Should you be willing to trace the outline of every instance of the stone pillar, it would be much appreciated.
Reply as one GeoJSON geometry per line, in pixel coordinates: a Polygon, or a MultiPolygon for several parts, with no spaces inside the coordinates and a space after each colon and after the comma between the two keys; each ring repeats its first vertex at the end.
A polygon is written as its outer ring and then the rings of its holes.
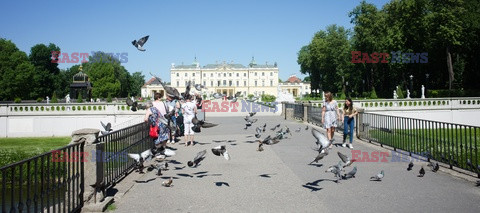
{"type": "Polygon", "coordinates": [[[282,108],[281,117],[284,117],[285,119],[285,115],[286,111],[285,113],[286,109],[285,106],[285,102],[281,102],[282,108]]]}
{"type": "Polygon", "coordinates": [[[294,120],[294,109],[292,108],[288,108],[284,111],[286,111],[285,118],[287,120],[294,120]]]}
{"type": "Polygon", "coordinates": [[[99,193],[103,185],[104,176],[103,161],[100,157],[96,156],[93,158],[92,154],[104,153],[104,148],[103,144],[96,143],[100,130],[96,129],[88,128],[77,130],[72,133],[72,140],[69,144],[74,144],[84,142],[84,155],[86,156],[86,160],[84,163],[84,192],[83,199],[85,203],[95,203],[104,199],[103,193],[99,193]],[[92,159],[97,159],[93,162],[92,159]]]}
{"type": "Polygon", "coordinates": [[[308,122],[308,110],[309,106],[310,106],[312,105],[308,103],[304,103],[303,105],[304,109],[303,122],[308,122]]]}
{"type": "Polygon", "coordinates": [[[358,139],[360,139],[365,135],[365,131],[367,131],[367,130],[364,125],[363,119],[364,109],[362,108],[357,108],[358,116],[357,114],[356,123],[356,135],[358,139]]]}

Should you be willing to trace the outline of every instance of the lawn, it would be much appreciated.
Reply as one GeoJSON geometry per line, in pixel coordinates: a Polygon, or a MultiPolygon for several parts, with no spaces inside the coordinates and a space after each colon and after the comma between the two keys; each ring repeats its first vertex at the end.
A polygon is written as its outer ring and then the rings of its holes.
{"type": "Polygon", "coordinates": [[[9,164],[25,159],[59,148],[66,146],[71,141],[71,137],[39,137],[37,138],[0,138],[0,167],[9,164]]]}
{"type": "Polygon", "coordinates": [[[445,129],[440,128],[436,129],[412,129],[408,130],[390,129],[373,129],[369,130],[367,138],[373,141],[379,142],[386,145],[425,156],[430,155],[431,158],[447,163],[451,163],[456,166],[473,171],[477,170],[476,168],[472,168],[467,164],[467,160],[470,160],[475,167],[480,164],[480,131],[473,129],[445,129]]]}

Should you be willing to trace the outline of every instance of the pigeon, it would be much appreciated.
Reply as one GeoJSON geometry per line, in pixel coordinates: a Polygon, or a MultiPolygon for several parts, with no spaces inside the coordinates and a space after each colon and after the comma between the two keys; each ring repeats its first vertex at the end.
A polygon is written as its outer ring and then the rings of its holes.
{"type": "Polygon", "coordinates": [[[192,122],[194,125],[192,128],[193,131],[198,133],[199,132],[201,131],[201,128],[209,128],[217,126],[218,124],[209,123],[204,121],[205,120],[198,120],[195,116],[192,120],[192,122]]]}
{"type": "Polygon", "coordinates": [[[408,165],[407,171],[411,171],[414,165],[413,162],[413,161],[412,159],[408,165]]]}
{"type": "Polygon", "coordinates": [[[341,162],[339,162],[339,165],[330,166],[325,172],[330,172],[334,174],[337,179],[337,183],[338,181],[342,176],[341,175],[341,166],[340,168],[341,162]]]}
{"type": "Polygon", "coordinates": [[[255,123],[258,119],[252,119],[251,116],[246,116],[244,119],[246,122],[251,124],[255,123]]]}
{"type": "Polygon", "coordinates": [[[237,98],[233,98],[229,100],[232,102],[236,102],[237,100],[237,98]]]}
{"type": "Polygon", "coordinates": [[[198,152],[193,161],[188,161],[187,164],[189,167],[197,167],[200,162],[204,159],[206,154],[206,150],[202,150],[204,151],[198,152]]]}
{"type": "Polygon", "coordinates": [[[151,73],[149,74],[151,75],[158,80],[164,89],[167,95],[175,99],[180,99],[180,94],[176,88],[171,87],[167,85],[166,84],[166,83],[162,81],[162,79],[156,76],[151,73]]]}
{"type": "Polygon", "coordinates": [[[312,133],[315,138],[316,138],[316,142],[317,148],[314,149],[319,152],[323,152],[323,150],[329,147],[331,143],[331,141],[329,141],[325,135],[324,135],[318,130],[314,128],[312,128],[312,133]]]}
{"type": "Polygon", "coordinates": [[[172,177],[171,176],[169,180],[166,180],[162,182],[162,186],[169,187],[172,185],[173,181],[172,177]]]}
{"type": "Polygon", "coordinates": [[[186,84],[186,89],[183,96],[183,99],[186,100],[189,95],[190,97],[191,82],[192,81],[188,81],[187,86],[186,84]]]}
{"type": "Polygon", "coordinates": [[[164,162],[166,163],[161,163],[156,165],[155,168],[155,169],[159,170],[157,172],[157,176],[158,176],[162,175],[161,171],[164,170],[162,171],[168,170],[168,162],[164,162]]]}
{"type": "Polygon", "coordinates": [[[326,149],[325,152],[321,153],[318,153],[317,157],[311,162],[309,164],[310,166],[313,162],[318,163],[318,161],[322,159],[326,156],[328,155],[328,149],[326,149]]]}
{"type": "Polygon", "coordinates": [[[256,138],[260,138],[261,136],[262,129],[259,127],[256,128],[256,132],[255,136],[256,138]]]}
{"type": "Polygon", "coordinates": [[[270,128],[270,130],[275,131],[275,129],[278,127],[274,126],[273,128],[270,128]]]}
{"type": "Polygon", "coordinates": [[[291,135],[289,136],[292,136],[291,132],[289,128],[289,127],[286,126],[286,129],[284,133],[285,135],[287,133],[291,135]]]}
{"type": "Polygon", "coordinates": [[[266,128],[266,122],[263,127],[262,131],[265,132],[266,128]]]}
{"type": "Polygon", "coordinates": [[[346,179],[353,178],[351,177],[355,178],[355,175],[357,171],[357,167],[355,165],[354,167],[351,171],[346,174],[344,174],[343,178],[346,179]]]}
{"type": "Polygon", "coordinates": [[[309,128],[308,124],[305,129],[306,130],[310,129],[309,128]]]}
{"type": "Polygon", "coordinates": [[[101,120],[100,122],[104,129],[107,133],[113,131],[113,129],[111,127],[111,123],[110,122],[105,125],[101,120]]]}
{"type": "Polygon", "coordinates": [[[476,183],[477,188],[479,185],[480,187],[480,181],[479,179],[476,183]]]}
{"type": "Polygon", "coordinates": [[[149,35],[146,36],[142,38],[137,41],[136,40],[132,41],[132,43],[137,49],[141,51],[145,51],[145,49],[143,47],[144,45],[147,41],[149,37],[149,35]]]}
{"type": "Polygon", "coordinates": [[[219,99],[224,97],[225,95],[217,93],[214,93],[213,96],[215,99],[219,99]]]}
{"type": "Polygon", "coordinates": [[[371,177],[370,179],[372,180],[372,179],[376,181],[381,181],[381,180],[384,176],[384,172],[382,169],[381,172],[377,174],[376,175],[371,177]]]}
{"type": "Polygon", "coordinates": [[[424,166],[422,166],[419,172],[418,178],[419,177],[423,177],[425,175],[425,171],[423,167],[424,166]]]}
{"type": "Polygon", "coordinates": [[[259,144],[259,146],[257,150],[258,151],[263,151],[263,146],[264,144],[268,145],[272,145],[278,143],[279,141],[278,139],[274,138],[272,140],[271,136],[266,137],[263,141],[258,140],[259,144]]]}
{"type": "Polygon", "coordinates": [[[433,164],[432,170],[433,172],[437,172],[439,170],[439,166],[438,161],[437,164],[436,162],[434,166],[433,164]]]}
{"type": "Polygon", "coordinates": [[[300,132],[301,130],[300,126],[299,128],[294,131],[296,132],[300,132]]]}
{"type": "Polygon", "coordinates": [[[251,117],[255,115],[257,113],[255,112],[250,112],[249,115],[249,117],[251,117]]]}
{"type": "Polygon", "coordinates": [[[227,160],[230,160],[230,156],[227,151],[224,145],[220,146],[218,146],[211,149],[213,154],[217,156],[225,156],[223,157],[227,160]]]}
{"type": "Polygon", "coordinates": [[[151,150],[149,149],[139,154],[133,154],[129,153],[128,156],[133,159],[135,160],[136,164],[137,171],[140,173],[143,173],[143,169],[144,167],[143,163],[148,160],[152,158],[153,155],[151,150]]]}
{"type": "Polygon", "coordinates": [[[203,85],[199,84],[195,84],[194,87],[197,91],[201,91],[203,89],[208,89],[203,85]]]}
{"type": "Polygon", "coordinates": [[[342,161],[345,165],[342,167],[344,168],[351,165],[352,163],[356,161],[356,159],[351,159],[347,156],[339,152],[337,152],[338,155],[342,161]]]}

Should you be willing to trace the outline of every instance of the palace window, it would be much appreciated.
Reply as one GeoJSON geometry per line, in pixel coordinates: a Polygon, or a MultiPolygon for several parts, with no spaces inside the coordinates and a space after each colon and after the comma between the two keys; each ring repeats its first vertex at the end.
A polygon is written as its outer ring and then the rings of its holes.
{"type": "Polygon", "coordinates": [[[262,80],[262,86],[265,86],[265,82],[266,81],[262,80]]]}
{"type": "Polygon", "coordinates": [[[265,74],[266,73],[262,72],[262,76],[265,76],[265,74]]]}
{"type": "Polygon", "coordinates": [[[189,76],[188,75],[188,73],[185,73],[185,77],[189,76]]]}
{"type": "Polygon", "coordinates": [[[257,72],[256,73],[255,71],[254,76],[257,76],[257,72]]]}
{"type": "Polygon", "coordinates": [[[223,80],[223,86],[226,86],[226,80],[223,80]]]}
{"type": "Polygon", "coordinates": [[[192,73],[192,76],[195,77],[195,73],[192,73]]]}
{"type": "Polygon", "coordinates": [[[211,81],[211,85],[209,86],[213,87],[213,81],[211,81]]]}
{"type": "Polygon", "coordinates": [[[247,81],[244,81],[244,86],[247,86],[247,81]]]}
{"type": "Polygon", "coordinates": [[[232,73],[229,73],[229,77],[232,77],[232,73]]]}
{"type": "Polygon", "coordinates": [[[226,77],[226,73],[225,72],[223,76],[226,77]]]}
{"type": "Polygon", "coordinates": [[[176,73],[176,77],[179,77],[179,73],[176,73]]]}
{"type": "Polygon", "coordinates": [[[236,81],[236,86],[240,86],[239,83],[239,81],[236,81]]]}
{"type": "Polygon", "coordinates": [[[232,81],[230,79],[229,84],[229,86],[232,86],[232,81]]]}
{"type": "Polygon", "coordinates": [[[236,77],[239,77],[239,73],[236,73],[236,77]]]}
{"type": "Polygon", "coordinates": [[[273,82],[274,81],[270,80],[270,86],[273,86],[273,82]]]}
{"type": "Polygon", "coordinates": [[[179,87],[179,81],[176,82],[177,87],[179,87]]]}
{"type": "Polygon", "coordinates": [[[203,86],[206,86],[206,81],[203,81],[203,86]]]}
{"type": "Polygon", "coordinates": [[[247,73],[244,73],[244,77],[248,76],[247,75],[247,73]]]}
{"type": "Polygon", "coordinates": [[[270,72],[270,76],[273,76],[273,72],[270,72]]]}
{"type": "Polygon", "coordinates": [[[255,83],[255,86],[257,86],[257,81],[253,82],[255,83]]]}
{"type": "Polygon", "coordinates": [[[217,86],[220,86],[221,82],[222,81],[217,81],[217,86]]]}
{"type": "Polygon", "coordinates": [[[204,72],[203,77],[206,77],[206,74],[204,72]]]}
{"type": "Polygon", "coordinates": [[[213,77],[213,73],[211,73],[210,77],[213,77]]]}

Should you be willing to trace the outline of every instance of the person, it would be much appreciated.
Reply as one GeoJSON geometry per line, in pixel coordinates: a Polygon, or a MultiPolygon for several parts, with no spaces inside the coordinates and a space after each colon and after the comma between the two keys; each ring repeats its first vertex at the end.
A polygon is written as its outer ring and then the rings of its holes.
{"type": "Polygon", "coordinates": [[[350,143],[348,145],[350,149],[354,149],[352,144],[353,140],[354,124],[354,117],[358,114],[357,110],[353,106],[353,102],[350,98],[346,98],[343,112],[344,118],[344,129],[343,142],[342,146],[346,148],[346,140],[347,136],[351,136],[349,137],[349,141],[350,143]]]}
{"type": "MultiPolygon", "coordinates": [[[[172,95],[168,94],[167,95],[167,101],[168,111],[170,111],[175,110],[175,114],[171,117],[171,121],[169,119],[169,125],[170,123],[171,122],[173,122],[174,126],[178,128],[177,125],[176,119],[179,115],[178,113],[180,108],[180,104],[172,95]]],[[[169,143],[173,144],[176,142],[175,131],[174,133],[170,132],[169,143]]]]}
{"type": "Polygon", "coordinates": [[[166,143],[168,139],[168,133],[169,131],[166,125],[160,122],[159,121],[160,117],[165,115],[166,110],[165,105],[164,103],[159,101],[160,99],[155,96],[156,100],[155,101],[161,102],[155,104],[150,101],[148,101],[146,105],[147,108],[146,113],[144,119],[145,122],[149,122],[152,125],[157,125],[159,128],[159,132],[158,137],[154,139],[154,145],[153,147],[157,149],[161,148],[164,149],[166,148],[166,143]],[[156,107],[158,106],[159,108],[156,107]]]}
{"type": "Polygon", "coordinates": [[[330,92],[326,92],[325,95],[325,103],[322,112],[322,123],[325,127],[327,130],[327,137],[331,142],[331,144],[329,148],[333,148],[334,136],[335,129],[337,126],[337,120],[341,121],[340,120],[340,113],[337,102],[336,100],[333,100],[333,96],[330,92]]]}
{"type": "Polygon", "coordinates": [[[196,103],[197,111],[198,112],[197,117],[199,120],[203,120],[205,119],[204,112],[202,110],[203,101],[201,95],[199,94],[195,94],[195,99],[196,103]]]}
{"type": "Polygon", "coordinates": [[[184,118],[184,130],[185,142],[185,146],[188,146],[190,142],[193,147],[194,144],[194,132],[192,129],[193,125],[192,120],[195,116],[197,112],[197,108],[195,103],[193,103],[191,99],[192,99],[191,95],[186,95],[185,98],[186,102],[182,105],[182,110],[184,118]]]}

